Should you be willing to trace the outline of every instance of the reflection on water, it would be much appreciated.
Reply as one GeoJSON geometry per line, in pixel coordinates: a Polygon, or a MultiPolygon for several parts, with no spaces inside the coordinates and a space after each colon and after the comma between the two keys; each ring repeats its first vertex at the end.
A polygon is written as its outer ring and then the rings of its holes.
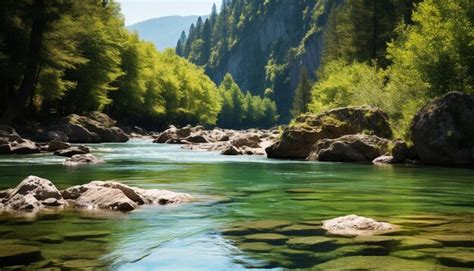
{"type": "Polygon", "coordinates": [[[126,215],[113,213],[97,214],[70,210],[55,214],[44,214],[32,220],[4,215],[0,217],[0,264],[4,265],[5,250],[17,250],[25,255],[24,262],[31,261],[30,269],[46,267],[83,268],[105,268],[120,270],[190,269],[201,270],[229,270],[253,268],[311,268],[332,269],[341,267],[372,268],[378,264],[400,270],[400,266],[410,266],[414,269],[473,267],[473,240],[474,170],[464,169],[377,166],[353,164],[278,161],[257,157],[225,157],[215,153],[184,151],[173,145],[160,145],[142,141],[136,141],[124,144],[101,144],[92,146],[94,152],[106,160],[107,164],[87,167],[67,168],[61,164],[63,159],[47,154],[24,156],[0,156],[0,189],[14,186],[27,175],[37,175],[51,180],[60,188],[96,180],[115,180],[138,187],[174,190],[191,194],[197,199],[191,203],[173,206],[145,207],[126,215]],[[402,230],[391,235],[368,240],[327,236],[319,227],[319,221],[353,213],[387,221],[402,226],[402,230]]]}

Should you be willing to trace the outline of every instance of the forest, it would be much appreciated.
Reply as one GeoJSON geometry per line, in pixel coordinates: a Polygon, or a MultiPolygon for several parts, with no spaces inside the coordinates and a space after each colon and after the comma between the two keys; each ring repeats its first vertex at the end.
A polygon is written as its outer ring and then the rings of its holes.
{"type": "Polygon", "coordinates": [[[126,31],[118,3],[107,1],[8,0],[1,3],[2,14],[0,44],[0,113],[4,121],[11,122],[17,119],[33,119],[42,120],[74,113],[102,111],[124,122],[160,129],[168,125],[200,124],[230,128],[269,127],[287,122],[305,112],[317,113],[327,109],[351,105],[371,104],[389,112],[394,128],[403,136],[414,113],[428,100],[451,91],[473,92],[473,5],[472,1],[414,0],[368,1],[303,0],[287,2],[277,1],[224,0],[219,12],[214,4],[211,15],[204,21],[200,18],[177,42],[176,50],[157,51],[151,43],[141,40],[138,34],[126,31]],[[275,16],[282,8],[290,11],[292,20],[283,22],[286,32],[274,40],[255,39],[251,34],[260,23],[279,21],[275,16]],[[238,56],[248,60],[252,58],[249,69],[235,69],[231,62],[238,56]],[[321,48],[314,63],[306,58],[314,40],[321,48]],[[250,51],[243,56],[240,47],[250,45],[250,51]],[[259,43],[268,43],[260,49],[259,43]]]}

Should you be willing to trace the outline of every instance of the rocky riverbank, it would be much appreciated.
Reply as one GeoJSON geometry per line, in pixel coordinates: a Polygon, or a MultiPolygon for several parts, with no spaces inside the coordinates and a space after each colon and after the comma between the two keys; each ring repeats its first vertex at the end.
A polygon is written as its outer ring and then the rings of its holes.
{"type": "Polygon", "coordinates": [[[29,176],[22,181],[18,186],[0,192],[0,212],[21,213],[36,213],[43,210],[50,209],[58,210],[63,209],[67,206],[78,209],[95,210],[107,210],[127,212],[135,209],[141,205],[159,205],[183,203],[191,200],[192,198],[189,194],[172,192],[172,191],[152,189],[148,190],[128,186],[117,182],[109,181],[105,182],[99,181],[94,181],[87,184],[75,186],[59,191],[52,182],[46,179],[34,176],[29,176]]]}
{"type": "Polygon", "coordinates": [[[174,126],[170,126],[169,128],[155,137],[154,143],[178,144],[182,144],[184,149],[200,151],[217,151],[224,155],[265,155],[265,148],[273,144],[278,137],[279,133],[278,129],[266,130],[251,129],[247,130],[231,130],[216,128],[212,130],[206,130],[201,126],[192,127],[188,126],[182,128],[178,128],[174,126]]]}

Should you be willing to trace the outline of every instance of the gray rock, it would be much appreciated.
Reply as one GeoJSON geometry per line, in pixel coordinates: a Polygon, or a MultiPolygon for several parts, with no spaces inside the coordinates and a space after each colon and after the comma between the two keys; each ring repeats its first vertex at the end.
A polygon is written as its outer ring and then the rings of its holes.
{"type": "Polygon", "coordinates": [[[320,140],[314,145],[310,154],[308,160],[343,162],[363,162],[372,161],[376,158],[386,153],[388,149],[388,140],[375,136],[360,134],[356,134],[354,135],[348,135],[335,139],[326,139],[320,140]]]}
{"type": "Polygon", "coordinates": [[[411,126],[411,138],[415,146],[416,152],[423,163],[437,165],[474,165],[474,94],[469,94],[458,92],[450,92],[441,97],[434,100],[424,107],[416,114],[411,126]]]}
{"type": "Polygon", "coordinates": [[[388,164],[392,164],[396,161],[393,156],[389,155],[383,155],[376,158],[372,161],[372,163],[377,165],[388,164]]]}
{"type": "Polygon", "coordinates": [[[48,145],[48,151],[53,152],[55,152],[61,150],[67,149],[71,147],[72,146],[68,143],[60,141],[51,141],[48,145]]]}

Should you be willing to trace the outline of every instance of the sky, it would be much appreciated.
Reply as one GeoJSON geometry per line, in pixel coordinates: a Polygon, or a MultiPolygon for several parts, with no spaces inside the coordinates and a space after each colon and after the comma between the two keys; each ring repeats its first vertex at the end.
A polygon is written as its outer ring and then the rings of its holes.
{"type": "Polygon", "coordinates": [[[221,0],[115,0],[121,4],[122,13],[124,14],[126,26],[153,18],[176,15],[186,16],[189,15],[206,15],[210,14],[213,3],[215,2],[219,10],[221,0]]]}

